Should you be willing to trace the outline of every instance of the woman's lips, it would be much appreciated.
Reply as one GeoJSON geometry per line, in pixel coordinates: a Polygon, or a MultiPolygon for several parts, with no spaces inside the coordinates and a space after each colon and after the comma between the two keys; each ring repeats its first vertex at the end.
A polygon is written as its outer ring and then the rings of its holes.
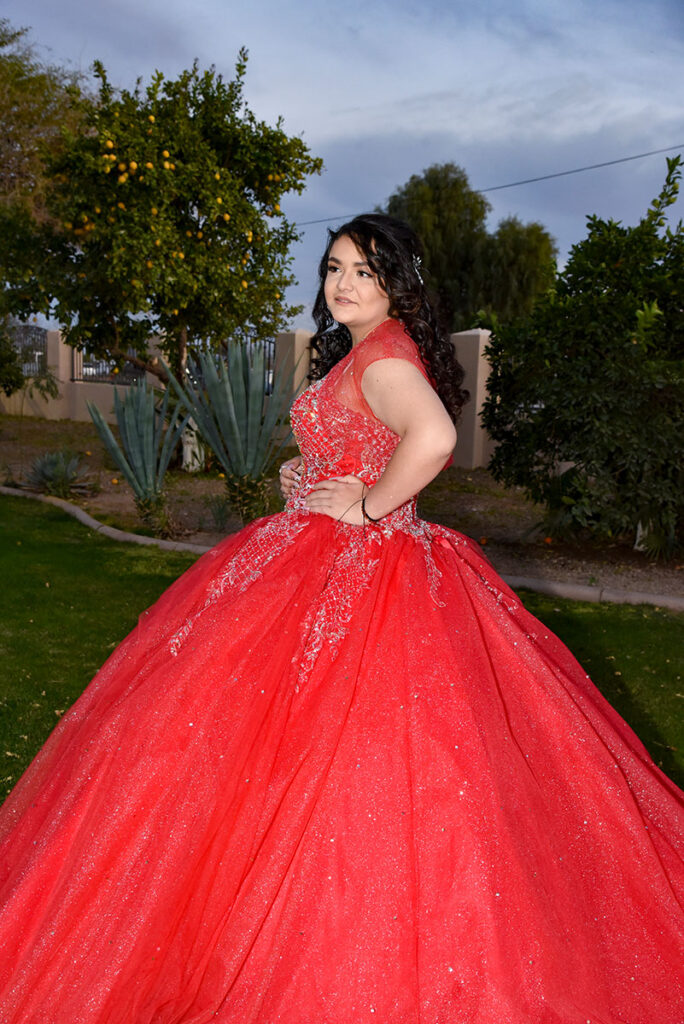
{"type": "Polygon", "coordinates": [[[334,300],[338,303],[345,304],[353,304],[353,300],[350,299],[345,297],[340,296],[336,296],[334,300]]]}

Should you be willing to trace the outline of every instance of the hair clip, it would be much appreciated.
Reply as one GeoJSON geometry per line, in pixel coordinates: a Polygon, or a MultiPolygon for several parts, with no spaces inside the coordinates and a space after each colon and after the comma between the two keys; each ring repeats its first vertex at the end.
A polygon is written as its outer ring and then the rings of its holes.
{"type": "Polygon", "coordinates": [[[422,264],[422,260],[420,256],[414,254],[412,257],[412,262],[414,270],[422,286],[424,283],[423,278],[420,271],[422,264]]]}

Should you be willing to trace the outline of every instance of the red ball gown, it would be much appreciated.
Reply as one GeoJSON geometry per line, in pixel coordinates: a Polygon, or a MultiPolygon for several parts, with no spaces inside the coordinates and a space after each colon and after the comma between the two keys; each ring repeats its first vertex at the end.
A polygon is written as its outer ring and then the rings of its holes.
{"type": "Polygon", "coordinates": [[[4,1024],[674,1024],[683,1022],[684,799],[559,640],[527,612],[467,537],[417,518],[412,500],[372,527],[361,528],[308,512],[301,500],[315,480],[350,472],[374,483],[400,439],[372,415],[359,388],[364,368],[381,357],[406,359],[424,372],[416,347],[397,321],[381,324],[293,404],[293,425],[306,464],[302,484],[283,513],[256,521],[206,554],[148,610],[63,719],[7,801],[1,816],[0,1021],[4,1024]]]}

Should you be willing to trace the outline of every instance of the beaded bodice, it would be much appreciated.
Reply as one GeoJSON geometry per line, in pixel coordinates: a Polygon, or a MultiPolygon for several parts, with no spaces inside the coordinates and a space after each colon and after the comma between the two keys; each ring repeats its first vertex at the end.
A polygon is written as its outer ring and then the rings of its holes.
{"type": "MultiPolygon", "coordinates": [[[[416,345],[407,334],[402,324],[395,320],[386,320],[372,331],[320,380],[314,383],[295,400],[291,410],[291,420],[294,434],[304,461],[304,470],[300,485],[288,502],[288,509],[306,513],[305,497],[318,480],[349,474],[357,476],[371,486],[378,480],[400,440],[399,436],[374,416],[363,395],[361,381],[366,368],[373,362],[385,358],[399,358],[409,360],[427,377],[416,345]]],[[[415,523],[415,498],[410,500],[381,521],[383,533],[415,523]]]]}
{"type": "MultiPolygon", "coordinates": [[[[228,602],[251,587],[289,548],[305,538],[310,526],[326,533],[327,544],[318,549],[318,557],[325,566],[326,584],[301,623],[302,636],[306,638],[299,656],[297,690],[312,669],[324,645],[334,652],[347,633],[356,600],[371,585],[384,545],[407,534],[423,548],[428,588],[436,604],[442,604],[438,591],[441,576],[432,551],[433,542],[441,537],[451,547],[465,541],[450,530],[417,518],[414,497],[369,528],[336,521],[309,511],[304,500],[316,481],[352,473],[371,486],[379,479],[401,438],[374,416],[363,395],[361,381],[366,368],[378,359],[399,358],[413,363],[428,380],[418,349],[399,321],[388,319],[373,330],[320,380],[314,383],[294,401],[291,411],[292,426],[304,461],[304,471],[298,487],[290,495],[285,512],[259,520],[244,530],[245,540],[212,575],[203,601],[174,634],[169,643],[171,653],[177,656],[202,615],[218,601],[228,602]]],[[[213,550],[219,558],[222,546],[213,550]]]]}

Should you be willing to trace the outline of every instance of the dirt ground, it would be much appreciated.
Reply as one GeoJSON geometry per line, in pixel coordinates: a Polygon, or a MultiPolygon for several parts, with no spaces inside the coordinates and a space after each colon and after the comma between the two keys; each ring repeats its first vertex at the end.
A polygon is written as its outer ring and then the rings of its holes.
{"type": "MultiPolygon", "coordinates": [[[[564,544],[545,538],[540,526],[541,509],[526,500],[518,489],[504,489],[483,469],[469,471],[453,468],[444,472],[420,495],[419,512],[425,518],[449,526],[478,540],[499,573],[684,597],[684,563],[656,563],[625,545],[564,544]]],[[[97,519],[122,529],[142,532],[130,489],[109,460],[91,424],[0,416],[0,482],[7,484],[24,482],[34,458],[43,453],[66,447],[80,455],[83,465],[100,488],[98,493],[74,500],[97,519]]],[[[172,470],[167,477],[169,504],[178,538],[208,547],[240,527],[240,521],[224,505],[222,480],[215,474],[192,474],[172,470]]],[[[274,511],[280,507],[274,482],[274,511]]]]}

